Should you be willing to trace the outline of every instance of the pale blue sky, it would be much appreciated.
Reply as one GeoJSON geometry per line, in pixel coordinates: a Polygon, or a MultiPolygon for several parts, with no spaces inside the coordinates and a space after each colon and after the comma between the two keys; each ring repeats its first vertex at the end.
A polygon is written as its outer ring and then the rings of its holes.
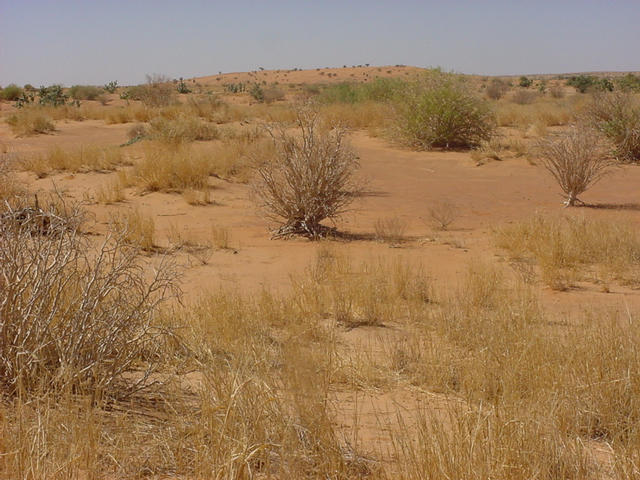
{"type": "Polygon", "coordinates": [[[122,84],[143,83],[146,73],[159,73],[174,77],[188,77],[257,69],[334,67],[351,64],[436,66],[465,73],[503,74],[550,73],[600,70],[640,70],[640,0],[617,0],[437,1],[400,0],[396,1],[357,0],[351,1],[281,1],[111,0],[0,0],[0,84],[103,84],[112,79],[122,84]]]}

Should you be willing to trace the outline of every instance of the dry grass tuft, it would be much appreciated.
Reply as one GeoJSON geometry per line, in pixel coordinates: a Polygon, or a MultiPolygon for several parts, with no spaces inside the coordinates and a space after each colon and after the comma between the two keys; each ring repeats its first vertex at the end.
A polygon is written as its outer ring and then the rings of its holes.
{"type": "Polygon", "coordinates": [[[118,147],[111,147],[83,146],[78,149],[71,151],[64,150],[59,147],[55,147],[43,154],[35,154],[27,156],[21,160],[21,164],[24,169],[34,172],[37,176],[41,178],[60,171],[83,172],[97,171],[102,172],[113,171],[119,166],[130,164],[118,147]]]}
{"type": "Polygon", "coordinates": [[[408,222],[396,216],[397,217],[379,218],[374,224],[375,235],[378,240],[393,245],[398,245],[405,240],[404,236],[408,226],[408,222]]]}
{"type": "Polygon", "coordinates": [[[536,216],[529,220],[499,229],[496,233],[496,241],[498,246],[505,249],[513,260],[526,263],[534,263],[538,265],[544,282],[554,289],[563,290],[571,286],[576,279],[599,281],[603,279],[617,280],[624,283],[635,284],[639,281],[638,270],[640,259],[640,237],[632,226],[625,220],[593,220],[580,217],[550,217],[536,216]]]}
{"type": "Polygon", "coordinates": [[[133,209],[113,217],[111,222],[114,230],[121,232],[122,241],[126,243],[147,252],[153,252],[156,246],[154,242],[155,230],[155,223],[153,218],[143,213],[138,209],[133,209]]]}
{"type": "Polygon", "coordinates": [[[7,117],[6,121],[10,126],[14,134],[18,136],[24,136],[49,133],[55,130],[55,126],[51,118],[37,108],[23,108],[7,117]]]}

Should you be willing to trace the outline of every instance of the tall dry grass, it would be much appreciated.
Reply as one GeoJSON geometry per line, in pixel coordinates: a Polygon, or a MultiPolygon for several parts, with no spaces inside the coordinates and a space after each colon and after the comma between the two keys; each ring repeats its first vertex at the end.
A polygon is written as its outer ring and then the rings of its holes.
{"type": "Polygon", "coordinates": [[[505,249],[513,261],[538,264],[543,281],[554,289],[565,289],[579,279],[603,282],[617,281],[627,284],[636,285],[639,279],[638,272],[640,257],[640,239],[633,225],[625,218],[609,220],[596,220],[583,217],[549,217],[538,215],[528,220],[500,228],[496,230],[496,242],[499,247],[505,249]]]}
{"type": "Polygon", "coordinates": [[[41,178],[60,171],[83,172],[97,171],[104,172],[116,170],[119,166],[131,164],[119,148],[115,147],[100,147],[92,145],[87,145],[74,150],[65,150],[59,147],[54,147],[43,153],[29,154],[20,159],[20,163],[23,168],[34,173],[41,178]]]}

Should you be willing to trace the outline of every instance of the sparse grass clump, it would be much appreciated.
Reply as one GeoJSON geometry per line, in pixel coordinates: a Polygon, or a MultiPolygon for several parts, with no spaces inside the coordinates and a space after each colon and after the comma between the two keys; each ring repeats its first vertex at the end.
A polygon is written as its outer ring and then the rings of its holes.
{"type": "Polygon", "coordinates": [[[393,245],[399,245],[405,238],[405,233],[408,225],[406,221],[396,216],[395,217],[381,218],[377,220],[374,225],[375,235],[378,240],[393,245]]]}
{"type": "Polygon", "coordinates": [[[88,85],[75,85],[70,87],[68,92],[69,96],[75,100],[99,100],[104,96],[105,90],[99,87],[88,85]]]}
{"type": "Polygon", "coordinates": [[[173,149],[168,149],[162,144],[149,143],[144,146],[144,158],[135,164],[132,173],[133,181],[144,191],[151,192],[155,191],[174,192],[181,192],[187,189],[202,190],[208,189],[208,183],[211,170],[210,155],[195,150],[188,146],[179,146],[173,149]]]}
{"type": "Polygon", "coordinates": [[[55,130],[55,126],[51,118],[44,113],[37,107],[25,107],[7,117],[6,122],[10,125],[12,132],[18,136],[24,136],[49,133],[55,130]]]}
{"type": "Polygon", "coordinates": [[[476,96],[462,78],[455,75],[432,71],[409,85],[397,103],[397,131],[402,141],[415,148],[428,150],[435,148],[451,149],[470,148],[477,146],[491,137],[495,128],[494,116],[487,102],[476,96]]]}
{"type": "Polygon", "coordinates": [[[573,280],[583,278],[597,281],[609,279],[632,284],[639,282],[638,269],[640,262],[640,237],[632,225],[623,220],[593,220],[577,217],[550,217],[536,216],[529,220],[497,230],[496,239],[498,246],[505,249],[514,261],[537,264],[540,268],[543,281],[554,289],[563,290],[571,286],[573,280]]]}
{"type": "Polygon", "coordinates": [[[138,209],[132,209],[123,214],[119,214],[114,217],[111,222],[114,229],[120,232],[121,239],[126,245],[130,245],[138,249],[149,252],[153,251],[155,246],[154,240],[155,232],[155,223],[152,217],[143,213],[138,209]]]}
{"type": "Polygon", "coordinates": [[[54,147],[47,152],[42,154],[36,154],[25,156],[21,162],[22,166],[27,170],[34,172],[37,176],[41,178],[60,171],[82,172],[97,171],[113,171],[118,167],[129,163],[128,159],[126,159],[121,150],[115,147],[84,146],[78,149],[70,151],[64,150],[59,147],[54,147]]]}
{"type": "Polygon", "coordinates": [[[158,117],[151,120],[148,135],[152,139],[160,141],[167,144],[176,146],[185,143],[201,140],[206,141],[215,139],[219,137],[219,132],[216,126],[207,122],[202,121],[196,117],[181,116],[175,119],[166,119],[162,117],[158,117]]]}

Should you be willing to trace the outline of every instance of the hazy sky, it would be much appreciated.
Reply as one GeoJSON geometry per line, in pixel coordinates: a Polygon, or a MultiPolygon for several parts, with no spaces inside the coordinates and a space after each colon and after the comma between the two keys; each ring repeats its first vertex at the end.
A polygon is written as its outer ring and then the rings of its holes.
{"type": "Polygon", "coordinates": [[[0,0],[0,84],[101,84],[116,79],[121,85],[143,82],[147,73],[159,73],[174,77],[188,77],[257,69],[334,67],[351,64],[436,66],[465,73],[501,74],[550,73],[600,70],[640,70],[640,0],[425,1],[325,0],[268,1],[120,0],[0,0]]]}

